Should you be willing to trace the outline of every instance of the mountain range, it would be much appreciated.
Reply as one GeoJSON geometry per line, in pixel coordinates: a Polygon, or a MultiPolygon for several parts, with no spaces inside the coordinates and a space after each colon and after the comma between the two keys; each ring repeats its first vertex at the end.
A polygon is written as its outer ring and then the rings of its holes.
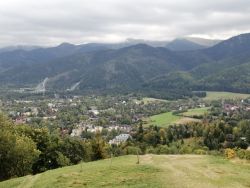
{"type": "Polygon", "coordinates": [[[93,44],[76,45],[64,43],[56,47],[44,48],[37,48],[28,50],[20,49],[16,49],[8,51],[0,51],[0,84],[15,88],[24,87],[35,87],[46,78],[46,89],[51,90],[70,91],[74,90],[81,91],[100,91],[113,90],[125,92],[129,90],[138,91],[172,91],[176,93],[185,93],[188,91],[213,90],[243,92],[250,93],[250,33],[239,35],[223,41],[215,41],[209,44],[203,41],[203,45],[186,39],[179,39],[166,43],[159,43],[160,47],[156,45],[149,45],[149,42],[139,43],[130,41],[125,44],[93,44]]]}

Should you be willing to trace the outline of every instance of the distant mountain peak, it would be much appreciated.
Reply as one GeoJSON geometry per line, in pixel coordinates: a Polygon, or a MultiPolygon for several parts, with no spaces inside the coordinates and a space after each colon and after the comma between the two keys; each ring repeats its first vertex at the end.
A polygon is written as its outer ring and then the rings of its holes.
{"type": "Polygon", "coordinates": [[[59,45],[57,46],[60,47],[72,47],[76,45],[66,42],[64,42],[59,45]]]}
{"type": "Polygon", "coordinates": [[[209,39],[197,37],[183,37],[187,40],[203,46],[210,47],[211,47],[223,41],[219,39],[209,39]]]}
{"type": "Polygon", "coordinates": [[[166,49],[167,48],[173,51],[188,51],[202,49],[206,48],[206,46],[203,46],[199,44],[195,43],[184,38],[179,38],[175,39],[166,45],[166,49]]]}

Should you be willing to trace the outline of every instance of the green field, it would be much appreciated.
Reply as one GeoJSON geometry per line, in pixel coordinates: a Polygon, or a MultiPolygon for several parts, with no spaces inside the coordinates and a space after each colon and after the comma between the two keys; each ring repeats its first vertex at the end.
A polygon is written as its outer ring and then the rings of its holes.
{"type": "Polygon", "coordinates": [[[143,102],[145,104],[153,103],[158,102],[169,102],[167,100],[154,98],[144,97],[143,99],[138,102],[143,102]]]}
{"type": "Polygon", "coordinates": [[[175,115],[171,112],[162,113],[157,115],[152,116],[147,119],[146,120],[146,126],[151,125],[156,125],[161,127],[165,127],[171,124],[181,124],[190,122],[195,121],[200,121],[200,120],[192,118],[188,118],[186,117],[191,117],[197,115],[197,116],[202,115],[208,111],[209,109],[209,107],[203,107],[205,108],[200,108],[190,109],[182,114],[178,115],[175,115]]]}
{"type": "Polygon", "coordinates": [[[186,112],[183,113],[184,116],[198,116],[203,115],[207,112],[209,112],[207,111],[211,108],[209,107],[205,107],[203,108],[198,108],[190,109],[186,112]]]}
{"type": "Polygon", "coordinates": [[[238,160],[233,161],[229,161],[223,158],[219,157],[203,155],[145,155],[140,157],[140,164],[136,164],[137,160],[137,156],[124,156],[113,159],[111,167],[110,159],[86,163],[82,165],[77,165],[49,171],[31,177],[31,175],[6,181],[0,183],[0,188],[63,188],[74,187],[78,188],[87,187],[133,187],[137,188],[143,187],[160,188],[164,187],[177,188],[189,188],[193,187],[210,188],[245,188],[250,187],[250,163],[238,160]]]}
{"type": "Polygon", "coordinates": [[[204,99],[205,100],[212,100],[227,99],[244,99],[250,97],[250,94],[233,93],[231,92],[207,92],[206,91],[207,95],[204,99]]]}
{"type": "Polygon", "coordinates": [[[149,119],[147,123],[147,124],[161,126],[161,127],[166,126],[167,126],[174,123],[182,118],[181,116],[172,115],[174,114],[171,112],[165,112],[167,113],[163,113],[149,117],[149,119]]]}

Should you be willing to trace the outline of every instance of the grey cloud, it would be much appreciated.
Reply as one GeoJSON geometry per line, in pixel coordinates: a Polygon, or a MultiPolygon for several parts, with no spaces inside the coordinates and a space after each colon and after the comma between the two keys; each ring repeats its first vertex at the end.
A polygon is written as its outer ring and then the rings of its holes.
{"type": "Polygon", "coordinates": [[[207,1],[195,0],[125,0],[52,0],[45,0],[41,1],[33,0],[10,0],[6,1],[0,1],[0,46],[20,44],[49,45],[55,45],[62,42],[82,43],[91,42],[115,42],[124,40],[127,38],[142,38],[150,40],[168,40],[173,38],[187,35],[226,38],[241,33],[250,31],[250,1],[246,0],[211,0],[207,1]]]}

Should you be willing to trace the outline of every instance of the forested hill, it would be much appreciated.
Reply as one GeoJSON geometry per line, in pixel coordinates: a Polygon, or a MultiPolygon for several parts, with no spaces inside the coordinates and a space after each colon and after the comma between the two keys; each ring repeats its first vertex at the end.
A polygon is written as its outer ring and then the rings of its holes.
{"type": "Polygon", "coordinates": [[[48,90],[58,90],[65,91],[74,88],[74,90],[82,91],[93,90],[98,91],[113,90],[126,91],[131,90],[154,91],[172,91],[181,90],[184,92],[195,90],[215,90],[245,92],[250,92],[250,75],[248,70],[250,70],[250,34],[243,34],[221,42],[213,47],[189,51],[173,51],[163,47],[152,47],[145,44],[139,44],[117,49],[112,49],[107,46],[94,44],[84,45],[73,45],[65,43],[57,47],[49,48],[40,48],[28,51],[20,50],[9,51],[0,53],[0,83],[10,85],[16,87],[34,87],[46,78],[49,78],[45,88],[48,90]]]}

